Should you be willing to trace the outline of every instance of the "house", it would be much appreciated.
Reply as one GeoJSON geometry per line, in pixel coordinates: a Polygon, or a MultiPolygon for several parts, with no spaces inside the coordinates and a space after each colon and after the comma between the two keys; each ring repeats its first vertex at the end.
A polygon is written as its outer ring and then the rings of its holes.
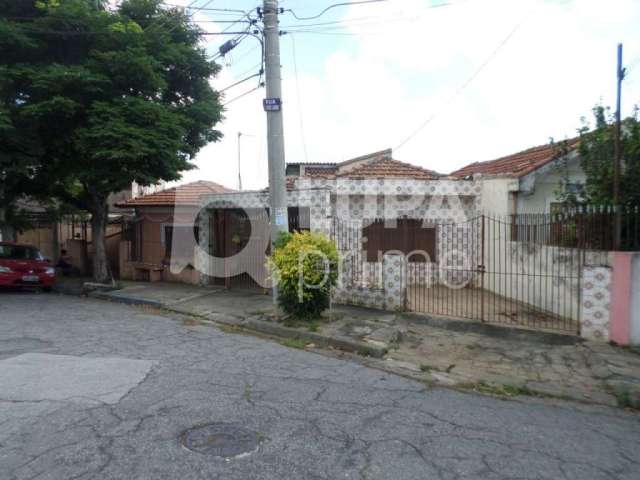
{"type": "MultiPolygon", "coordinates": [[[[479,189],[473,180],[447,177],[433,171],[394,159],[389,149],[337,163],[289,163],[286,168],[289,230],[309,229],[334,238],[341,253],[352,258],[352,265],[359,265],[351,280],[356,283],[379,282],[383,252],[396,251],[406,253],[415,252],[409,262],[435,261],[439,256],[446,255],[451,237],[462,236],[465,229],[464,221],[478,209],[479,189]]],[[[207,283],[220,283],[220,277],[241,277],[244,271],[256,283],[264,287],[268,283],[263,259],[268,248],[268,190],[211,193],[203,198],[200,220],[200,240],[209,250],[195,263],[208,275],[200,278],[207,283]],[[256,237],[255,232],[260,232],[254,242],[249,245],[249,239],[256,237]],[[235,258],[220,262],[220,258],[235,258]]]]}
{"type": "Polygon", "coordinates": [[[124,209],[131,209],[135,212],[134,219],[127,224],[120,247],[120,279],[141,279],[175,281],[196,284],[200,282],[199,273],[193,269],[193,263],[193,239],[199,236],[198,226],[194,226],[191,219],[196,216],[200,208],[202,198],[206,195],[232,192],[232,190],[214,182],[204,181],[198,181],[158,191],[120,202],[117,206],[124,209]],[[168,267],[172,260],[184,262],[183,271],[173,273],[168,267]]]}
{"type": "Polygon", "coordinates": [[[526,150],[493,160],[473,163],[451,173],[451,177],[459,179],[473,179],[481,186],[481,210],[500,215],[534,212],[539,213],[551,213],[554,208],[559,205],[558,193],[570,193],[580,197],[586,177],[581,167],[578,153],[579,137],[564,141],[561,149],[559,144],[547,144],[530,148],[526,150]]]}

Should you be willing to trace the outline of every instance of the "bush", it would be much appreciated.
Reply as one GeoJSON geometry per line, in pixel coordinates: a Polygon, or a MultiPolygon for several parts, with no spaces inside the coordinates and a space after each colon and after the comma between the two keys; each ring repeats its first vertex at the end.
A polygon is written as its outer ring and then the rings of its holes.
{"type": "Polygon", "coordinates": [[[323,310],[329,307],[331,288],[336,284],[338,275],[337,270],[338,254],[335,245],[323,235],[309,232],[304,232],[280,236],[270,260],[271,266],[274,271],[274,279],[277,280],[279,304],[285,312],[293,315],[300,319],[311,320],[319,317],[323,310]]]}

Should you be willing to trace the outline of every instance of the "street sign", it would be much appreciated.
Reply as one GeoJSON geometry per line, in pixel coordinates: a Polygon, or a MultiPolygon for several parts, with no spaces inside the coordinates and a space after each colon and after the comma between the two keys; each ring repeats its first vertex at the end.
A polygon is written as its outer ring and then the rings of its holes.
{"type": "Polygon", "coordinates": [[[280,111],[281,109],[281,99],[279,98],[267,98],[263,99],[263,107],[265,111],[280,111]]]}
{"type": "Polygon", "coordinates": [[[285,224],[286,212],[286,208],[275,208],[275,224],[279,226],[283,226],[285,224]]]}

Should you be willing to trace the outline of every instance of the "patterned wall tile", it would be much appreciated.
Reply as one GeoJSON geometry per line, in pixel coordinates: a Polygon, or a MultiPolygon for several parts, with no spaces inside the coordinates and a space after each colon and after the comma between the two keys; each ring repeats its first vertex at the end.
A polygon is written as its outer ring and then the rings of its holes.
{"type": "Polygon", "coordinates": [[[608,341],[609,335],[610,308],[611,296],[611,284],[612,272],[609,267],[599,267],[587,266],[583,268],[582,291],[580,323],[581,321],[581,336],[587,339],[599,341],[608,341]]]}

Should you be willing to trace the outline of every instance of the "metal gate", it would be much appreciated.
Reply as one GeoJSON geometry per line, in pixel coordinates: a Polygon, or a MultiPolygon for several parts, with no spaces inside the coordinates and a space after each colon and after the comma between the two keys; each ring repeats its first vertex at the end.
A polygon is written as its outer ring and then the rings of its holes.
{"type": "Polygon", "coordinates": [[[577,244],[575,236],[575,225],[561,217],[544,214],[524,214],[499,217],[481,215],[463,223],[435,223],[437,237],[435,257],[429,262],[408,260],[406,266],[407,308],[416,312],[531,328],[557,330],[574,333],[579,331],[581,276],[584,259],[584,248],[577,244]]]}

